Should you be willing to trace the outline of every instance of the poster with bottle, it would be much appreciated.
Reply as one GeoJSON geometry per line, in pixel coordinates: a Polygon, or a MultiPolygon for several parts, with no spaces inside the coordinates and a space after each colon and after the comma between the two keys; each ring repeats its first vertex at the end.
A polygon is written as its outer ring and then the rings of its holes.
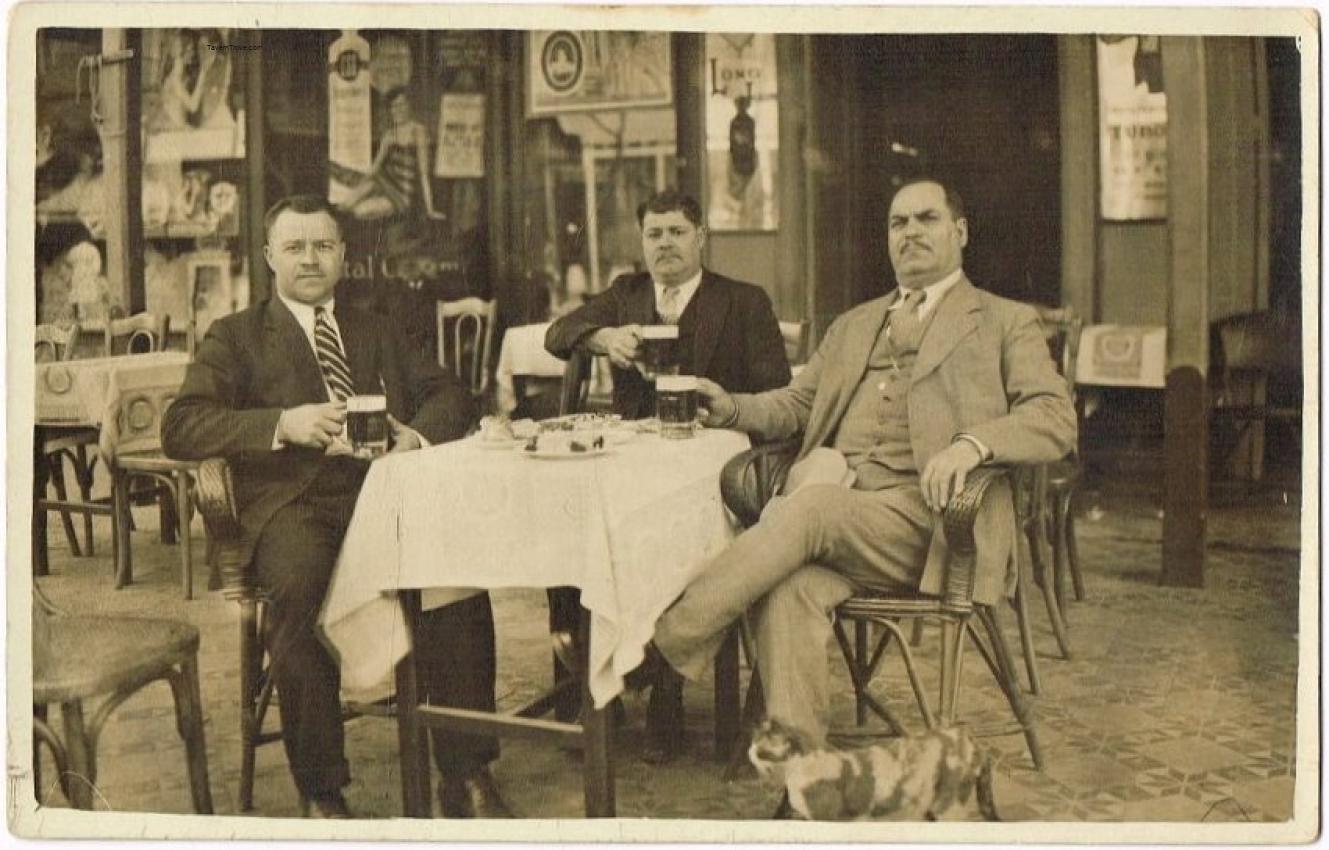
{"type": "Polygon", "coordinates": [[[707,220],[711,230],[777,230],[779,214],[775,183],[778,154],[778,94],[774,35],[768,34],[709,33],[706,37],[706,80],[707,220]]]}
{"type": "Polygon", "coordinates": [[[373,130],[372,123],[372,93],[369,43],[354,30],[344,30],[329,48],[328,60],[329,134],[329,201],[335,205],[348,201],[355,186],[367,178],[372,165],[373,130]]]}

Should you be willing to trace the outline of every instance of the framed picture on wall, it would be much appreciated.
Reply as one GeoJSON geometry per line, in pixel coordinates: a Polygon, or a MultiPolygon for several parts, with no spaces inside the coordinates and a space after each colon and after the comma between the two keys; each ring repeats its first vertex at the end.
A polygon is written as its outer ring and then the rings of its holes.
{"type": "Polygon", "coordinates": [[[671,105],[672,101],[672,79],[669,32],[612,32],[557,30],[529,32],[527,42],[528,114],[534,116],[584,110],[608,110],[671,105]]]}

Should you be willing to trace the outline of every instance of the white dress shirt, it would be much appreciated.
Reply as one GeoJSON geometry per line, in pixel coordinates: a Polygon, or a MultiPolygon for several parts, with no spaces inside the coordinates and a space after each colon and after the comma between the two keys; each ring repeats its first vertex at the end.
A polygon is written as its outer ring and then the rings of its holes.
{"type": "MultiPolygon", "coordinates": [[[[963,269],[956,269],[953,273],[934,283],[923,288],[923,299],[917,307],[918,317],[921,322],[941,300],[944,295],[963,277],[963,269]]],[[[887,310],[893,311],[899,308],[903,303],[903,298],[896,300],[887,310]]]]}

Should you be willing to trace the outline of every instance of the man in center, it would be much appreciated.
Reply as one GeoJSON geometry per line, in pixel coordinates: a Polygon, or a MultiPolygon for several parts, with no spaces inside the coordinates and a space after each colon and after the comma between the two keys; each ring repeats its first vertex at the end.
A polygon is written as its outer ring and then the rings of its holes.
{"type": "MultiPolygon", "coordinates": [[[[619,276],[609,289],[553,324],[546,335],[546,349],[563,360],[578,351],[607,356],[611,364],[614,412],[629,420],[654,416],[655,396],[653,385],[637,368],[644,325],[677,325],[679,373],[704,377],[731,392],[757,393],[785,386],[792,378],[780,330],[769,296],[759,286],[734,280],[702,268],[702,256],[708,235],[700,205],[693,197],[668,189],[640,204],[637,214],[647,272],[619,276]]],[[[647,759],[664,761],[677,753],[681,745],[682,692],[679,680],[669,676],[654,689],[648,711],[647,759]]],[[[551,593],[551,627],[558,633],[575,633],[577,609],[568,599],[551,593]]]]}

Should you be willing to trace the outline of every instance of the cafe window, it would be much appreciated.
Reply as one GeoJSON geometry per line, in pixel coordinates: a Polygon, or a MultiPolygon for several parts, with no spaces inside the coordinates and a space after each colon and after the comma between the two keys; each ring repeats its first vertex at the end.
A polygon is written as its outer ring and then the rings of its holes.
{"type": "Polygon", "coordinates": [[[642,260],[636,217],[637,206],[653,194],[675,183],[676,151],[669,34],[660,32],[536,32],[527,38],[526,77],[527,91],[525,216],[535,284],[548,292],[548,315],[528,317],[535,321],[573,309],[589,295],[605,290],[619,274],[638,270],[642,260]]]}

